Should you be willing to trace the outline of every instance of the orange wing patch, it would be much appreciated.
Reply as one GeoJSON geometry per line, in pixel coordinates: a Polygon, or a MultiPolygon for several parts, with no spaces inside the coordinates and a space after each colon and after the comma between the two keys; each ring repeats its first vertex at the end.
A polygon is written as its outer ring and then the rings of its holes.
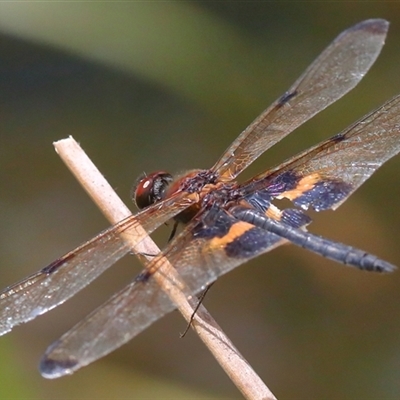
{"type": "Polygon", "coordinates": [[[286,198],[292,201],[300,197],[305,193],[309,191],[314,187],[316,183],[321,182],[322,177],[319,173],[314,173],[304,177],[300,180],[295,188],[282,193],[275,198],[279,199],[286,198]]]}
{"type": "Polygon", "coordinates": [[[233,224],[230,228],[227,234],[221,237],[216,237],[211,240],[209,244],[209,248],[219,248],[224,247],[228,244],[232,243],[236,239],[243,235],[246,232],[255,227],[251,224],[246,222],[241,221],[233,224]]]}
{"type": "Polygon", "coordinates": [[[282,217],[282,212],[279,208],[272,204],[271,203],[265,213],[266,216],[277,221],[280,221],[282,217]]]}

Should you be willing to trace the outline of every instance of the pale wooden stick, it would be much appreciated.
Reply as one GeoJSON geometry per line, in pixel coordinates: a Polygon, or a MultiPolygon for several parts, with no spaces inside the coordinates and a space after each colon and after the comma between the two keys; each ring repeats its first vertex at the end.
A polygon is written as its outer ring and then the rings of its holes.
{"type": "MultiPolygon", "coordinates": [[[[202,340],[212,353],[233,382],[247,399],[257,399],[276,400],[276,398],[230,341],[202,304],[195,315],[192,326],[202,340]]],[[[73,138],[69,137],[54,143],[55,149],[64,162],[75,176],[89,195],[105,215],[110,222],[114,224],[131,215],[130,211],[119,198],[109,184],[73,138]]],[[[180,288],[186,286],[176,271],[164,257],[162,264],[154,276],[160,286],[168,295],[187,321],[189,322],[196,304],[192,299],[188,299],[180,288]]],[[[143,254],[156,254],[160,251],[144,230],[131,243],[134,251],[143,254]]]]}

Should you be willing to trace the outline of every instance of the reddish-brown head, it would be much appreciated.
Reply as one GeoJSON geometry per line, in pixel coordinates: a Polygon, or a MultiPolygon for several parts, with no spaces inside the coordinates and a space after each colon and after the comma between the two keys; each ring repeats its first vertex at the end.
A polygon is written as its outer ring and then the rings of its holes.
{"type": "Polygon", "coordinates": [[[158,171],[153,173],[144,175],[140,177],[135,185],[132,190],[132,197],[138,208],[142,209],[151,205],[163,199],[164,199],[167,188],[172,181],[173,180],[172,175],[164,171],[158,171]]]}

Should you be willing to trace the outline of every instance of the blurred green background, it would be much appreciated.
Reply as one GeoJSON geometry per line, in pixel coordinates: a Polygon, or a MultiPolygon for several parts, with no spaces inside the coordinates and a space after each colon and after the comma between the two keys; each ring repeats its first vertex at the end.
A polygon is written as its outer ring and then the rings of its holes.
{"type": "MultiPolygon", "coordinates": [[[[0,3],[0,286],[6,286],[35,271],[109,225],[69,173],[53,150],[52,142],[73,134],[127,204],[131,185],[141,172],[162,169],[179,172],[188,168],[211,166],[224,149],[258,114],[287,89],[320,52],[344,29],[364,19],[380,17],[391,21],[387,43],[376,64],[356,89],[287,138],[258,160],[244,176],[250,176],[334,134],[400,91],[400,5],[396,2],[216,2],[0,3]]],[[[400,272],[384,277],[352,270],[291,246],[284,246],[228,274],[216,283],[205,300],[207,307],[278,399],[399,399],[400,391],[400,272]]],[[[182,340],[178,338],[186,324],[177,312],[161,320],[123,348],[71,376],[53,381],[43,380],[37,369],[38,360],[48,345],[137,274],[141,268],[131,257],[117,264],[100,279],[64,305],[0,339],[0,399],[241,398],[239,393],[192,331],[182,340]]],[[[316,215],[310,231],[365,249],[400,266],[399,228],[400,162],[400,156],[389,162],[337,211],[316,215]]],[[[165,242],[169,231],[163,228],[158,236],[160,245],[165,242]]]]}

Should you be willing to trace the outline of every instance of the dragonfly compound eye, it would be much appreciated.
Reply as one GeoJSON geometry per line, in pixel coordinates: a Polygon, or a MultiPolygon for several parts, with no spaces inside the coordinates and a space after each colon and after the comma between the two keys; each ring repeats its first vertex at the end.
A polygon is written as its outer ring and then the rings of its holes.
{"type": "Polygon", "coordinates": [[[164,198],[166,190],[168,186],[173,180],[172,175],[166,172],[162,171],[159,171],[143,176],[139,178],[137,183],[134,187],[132,191],[132,196],[135,203],[140,210],[162,200],[164,198]]]}

